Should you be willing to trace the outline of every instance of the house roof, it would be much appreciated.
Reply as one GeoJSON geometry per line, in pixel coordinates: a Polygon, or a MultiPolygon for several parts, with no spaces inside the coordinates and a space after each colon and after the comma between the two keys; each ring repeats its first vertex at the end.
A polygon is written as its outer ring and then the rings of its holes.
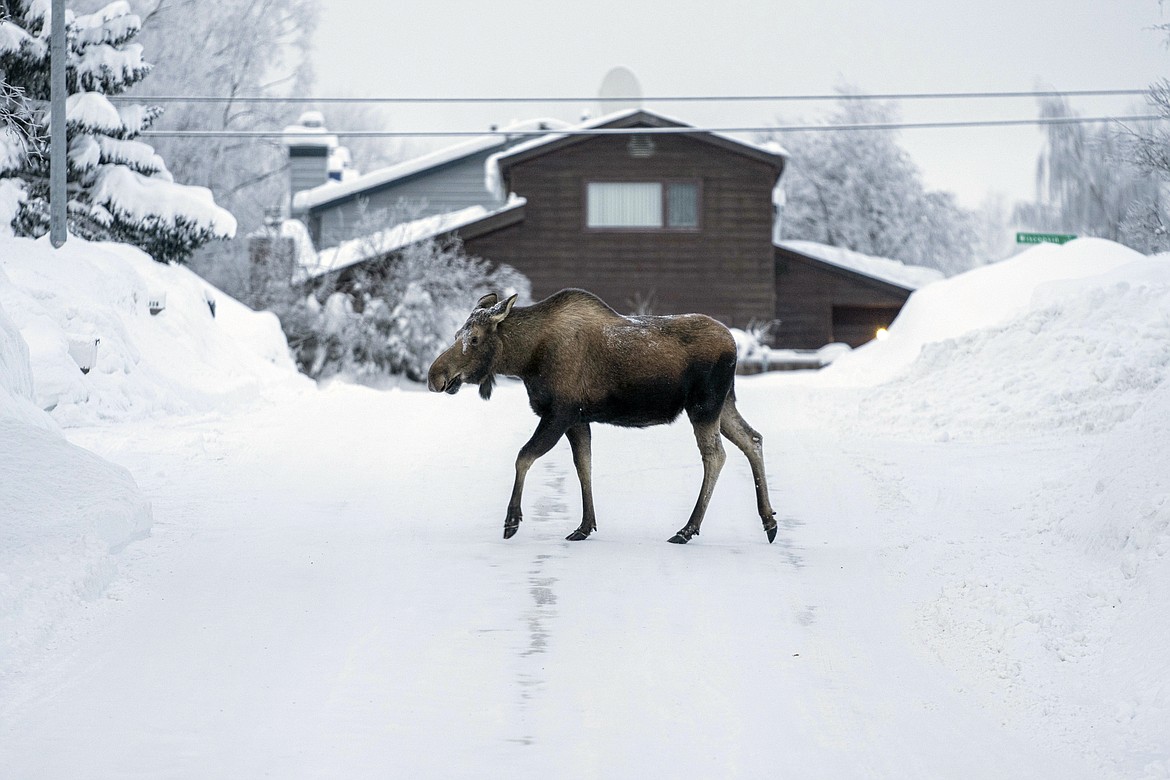
{"type": "Polygon", "coordinates": [[[513,197],[502,207],[492,210],[478,205],[459,210],[430,216],[396,225],[391,228],[344,242],[338,246],[319,251],[309,264],[303,265],[302,270],[305,278],[314,278],[341,271],[366,261],[398,251],[410,245],[430,239],[457,234],[463,238],[469,238],[514,224],[524,219],[525,198],[513,197]]]}
{"type": "Polygon", "coordinates": [[[508,194],[504,182],[508,169],[521,162],[585,141],[598,134],[587,131],[624,130],[644,127],[653,132],[682,133],[688,136],[763,162],[774,167],[778,176],[782,173],[789,154],[776,143],[754,143],[723,133],[699,130],[687,131],[693,125],[640,107],[608,114],[519,144],[491,155],[485,163],[485,187],[499,198],[508,194]]]}
{"type": "Polygon", "coordinates": [[[529,120],[512,124],[497,132],[476,137],[368,173],[343,182],[331,181],[310,189],[301,191],[294,195],[292,204],[294,212],[306,211],[323,206],[438,169],[475,155],[507,146],[510,139],[509,134],[520,134],[565,129],[567,124],[559,120],[546,118],[529,120]]]}
{"type": "Polygon", "coordinates": [[[905,264],[896,260],[871,256],[850,250],[809,241],[783,241],[775,244],[775,248],[831,270],[885,286],[894,287],[903,292],[912,292],[925,285],[945,278],[937,269],[905,264]]]}

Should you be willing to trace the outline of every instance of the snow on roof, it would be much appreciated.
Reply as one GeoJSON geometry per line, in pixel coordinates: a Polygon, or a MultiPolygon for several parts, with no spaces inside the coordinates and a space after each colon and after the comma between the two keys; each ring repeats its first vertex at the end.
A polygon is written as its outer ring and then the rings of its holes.
{"type": "Polygon", "coordinates": [[[568,125],[560,120],[545,118],[517,122],[503,128],[500,132],[472,138],[366,174],[344,182],[331,181],[310,189],[297,192],[293,198],[293,210],[300,212],[377,187],[385,185],[430,169],[505,145],[507,141],[506,133],[528,133],[546,130],[564,130],[568,125]]]}
{"type": "Polygon", "coordinates": [[[282,144],[291,147],[324,147],[330,149],[338,147],[339,143],[337,136],[328,133],[324,120],[323,114],[319,111],[311,111],[302,112],[296,123],[285,127],[283,133],[282,144]]]}
{"type": "MultiPolygon", "coordinates": [[[[674,125],[683,128],[694,127],[685,121],[639,107],[635,107],[588,119],[578,124],[562,128],[563,132],[551,133],[519,144],[490,156],[485,163],[485,188],[499,198],[506,198],[500,168],[500,162],[514,155],[521,155],[534,149],[572,137],[573,133],[585,130],[603,129],[610,125],[629,119],[640,114],[647,114],[663,121],[667,126],[674,125]]],[[[706,135],[773,156],[788,157],[788,152],[779,144],[771,141],[760,143],[753,142],[724,133],[708,131],[701,131],[706,135]]]]}
{"type": "Polygon", "coordinates": [[[338,136],[328,133],[324,127],[307,127],[299,125],[290,125],[283,129],[282,143],[287,146],[301,147],[312,146],[318,147],[333,148],[339,145],[338,136]]]}
{"type": "Polygon", "coordinates": [[[303,270],[306,278],[314,278],[330,272],[338,271],[378,255],[394,252],[412,244],[454,231],[490,217],[523,207],[527,203],[524,198],[513,197],[502,207],[494,210],[478,205],[455,211],[433,215],[397,225],[379,232],[349,240],[335,247],[322,250],[306,263],[302,255],[303,270]]]}
{"type": "Polygon", "coordinates": [[[893,259],[870,256],[844,248],[826,245],[810,241],[795,241],[778,242],[778,246],[809,256],[826,263],[854,272],[859,273],[908,290],[916,290],[926,285],[943,279],[944,275],[938,270],[922,266],[908,265],[893,259]]]}

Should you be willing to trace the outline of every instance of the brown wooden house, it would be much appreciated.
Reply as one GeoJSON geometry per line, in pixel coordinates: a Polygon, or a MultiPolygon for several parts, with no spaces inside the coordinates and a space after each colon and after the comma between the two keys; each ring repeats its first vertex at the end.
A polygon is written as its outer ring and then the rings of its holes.
{"type": "MultiPolygon", "coordinates": [[[[737,328],[781,320],[771,334],[774,347],[815,348],[836,340],[858,345],[872,337],[878,324],[887,325],[913,289],[847,270],[774,244],[774,194],[787,159],[781,150],[702,131],[645,109],[617,113],[561,132],[546,134],[498,151],[483,161],[488,183],[479,214],[437,234],[458,236],[470,254],[515,267],[530,279],[536,300],[568,286],[592,290],[621,313],[703,312],[737,328]]],[[[411,178],[417,187],[426,170],[415,167],[411,178]]],[[[329,214],[315,213],[314,217],[327,223],[329,214]]],[[[382,258],[362,258],[361,263],[386,261],[382,258]]]]}
{"type": "MultiPolygon", "coordinates": [[[[501,189],[525,199],[523,220],[481,235],[464,235],[465,246],[471,253],[514,266],[532,280],[534,297],[542,297],[568,285],[591,290],[622,312],[639,310],[650,313],[703,312],[734,326],[774,317],[773,192],[786,162],[783,154],[712,133],[634,133],[599,135],[560,134],[532,141],[495,156],[489,163],[497,166],[501,189]]],[[[592,127],[606,130],[681,129],[687,125],[641,110],[625,112],[592,127]]]]}

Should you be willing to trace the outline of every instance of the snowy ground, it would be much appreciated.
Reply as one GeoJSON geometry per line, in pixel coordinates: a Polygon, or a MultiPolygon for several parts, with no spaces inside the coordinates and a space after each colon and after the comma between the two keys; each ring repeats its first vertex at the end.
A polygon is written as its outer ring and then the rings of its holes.
{"type": "MultiPolygon", "coordinates": [[[[68,439],[36,412],[15,356],[0,346],[0,424],[53,441],[34,451],[77,472],[57,450],[91,450],[125,493],[117,511],[139,520],[104,542],[78,513],[72,527],[87,552],[65,555],[31,513],[0,527],[0,562],[22,557],[26,568],[0,574],[0,719],[0,765],[10,777],[760,776],[841,777],[1166,777],[1170,769],[1170,452],[1170,272],[1106,242],[1078,242],[923,289],[883,344],[857,351],[820,374],[740,378],[740,409],[762,431],[781,533],[769,546],[758,524],[747,461],[732,450],[700,537],[681,548],[664,542],[684,521],[699,487],[700,465],[689,427],[594,431],[594,484],[600,531],[585,543],[562,541],[579,520],[580,500],[567,445],[561,444],[531,472],[520,534],[500,539],[514,456],[535,425],[519,385],[504,383],[491,401],[335,384],[319,390],[286,376],[253,322],[225,367],[212,359],[225,344],[190,353],[236,383],[225,397],[165,387],[149,356],[117,364],[134,391],[124,413],[112,412],[105,385],[60,407],[68,439]],[[106,572],[94,588],[68,593],[80,576],[60,560],[88,562],[106,572]],[[994,304],[963,313],[956,303],[985,288],[998,291],[994,304]]],[[[52,321],[65,317],[32,283],[0,280],[0,304],[24,333],[34,299],[52,321]]],[[[35,507],[51,488],[6,452],[0,454],[0,489],[35,507]]],[[[145,314],[119,319],[133,345],[159,323],[145,314]]],[[[0,253],[0,270],[20,278],[20,264],[0,253]]],[[[212,329],[186,323],[200,344],[212,329]]]]}

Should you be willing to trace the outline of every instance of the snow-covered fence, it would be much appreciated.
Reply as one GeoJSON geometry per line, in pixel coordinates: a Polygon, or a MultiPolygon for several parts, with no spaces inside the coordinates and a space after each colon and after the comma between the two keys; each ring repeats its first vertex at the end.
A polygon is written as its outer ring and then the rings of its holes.
{"type": "Polygon", "coordinates": [[[737,374],[748,375],[774,371],[821,369],[841,355],[850,351],[850,347],[846,344],[836,343],[826,345],[818,349],[774,349],[762,343],[757,333],[735,329],[731,330],[737,346],[737,374]]]}

